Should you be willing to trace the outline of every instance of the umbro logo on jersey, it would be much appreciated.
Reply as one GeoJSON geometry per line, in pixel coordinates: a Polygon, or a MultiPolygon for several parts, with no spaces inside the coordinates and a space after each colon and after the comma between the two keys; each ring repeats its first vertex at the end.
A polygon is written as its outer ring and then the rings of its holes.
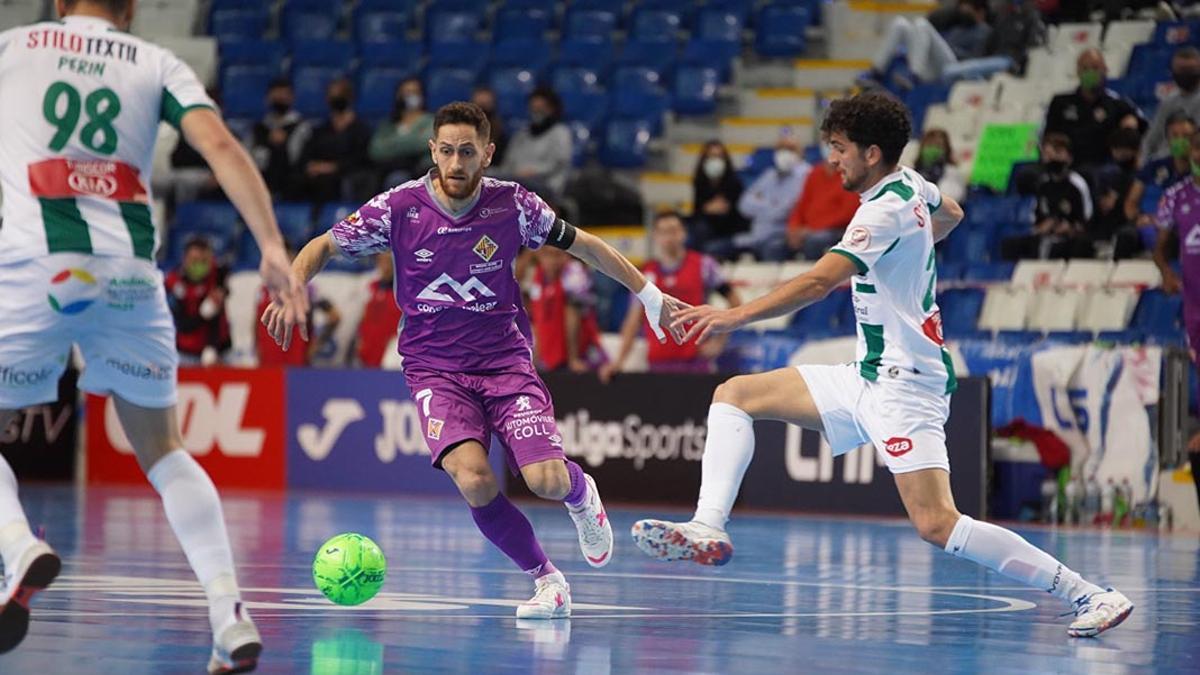
{"type": "Polygon", "coordinates": [[[427,249],[423,248],[414,253],[419,263],[428,263],[432,261],[432,257],[435,256],[433,252],[427,249]]]}
{"type": "Polygon", "coordinates": [[[407,217],[411,220],[419,220],[420,210],[415,206],[409,208],[407,212],[407,217]]]}
{"type": "Polygon", "coordinates": [[[910,452],[914,447],[911,439],[900,437],[894,437],[884,441],[884,449],[891,457],[900,457],[910,452]]]}

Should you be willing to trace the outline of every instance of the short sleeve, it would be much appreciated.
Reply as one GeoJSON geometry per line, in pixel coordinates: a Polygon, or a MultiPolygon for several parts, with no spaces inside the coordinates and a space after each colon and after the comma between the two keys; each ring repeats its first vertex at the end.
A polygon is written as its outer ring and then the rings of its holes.
{"type": "Polygon", "coordinates": [[[718,262],[711,255],[703,255],[701,261],[702,278],[705,289],[710,292],[720,289],[726,286],[728,282],[718,262]]]}
{"type": "Polygon", "coordinates": [[[392,190],[377,196],[337,223],[330,230],[331,238],[340,251],[347,257],[356,258],[377,254],[389,250],[391,243],[392,208],[391,202],[392,190]]]}
{"type": "Polygon", "coordinates": [[[894,214],[876,206],[876,204],[868,203],[860,207],[851,221],[839,243],[830,249],[831,253],[841,255],[849,259],[855,264],[858,274],[864,275],[877,263],[880,258],[892,249],[899,240],[900,230],[899,225],[894,214]]]}
{"type": "Polygon", "coordinates": [[[551,228],[557,220],[557,214],[535,193],[517,184],[514,190],[514,200],[517,212],[522,245],[532,250],[540,248],[545,242],[551,228]]]}
{"type": "Polygon", "coordinates": [[[942,206],[942,194],[937,184],[926,179],[918,174],[917,181],[920,187],[921,198],[926,202],[930,214],[934,213],[942,206]]]}
{"type": "Polygon", "coordinates": [[[1157,226],[1161,229],[1171,229],[1174,225],[1174,210],[1177,191],[1170,188],[1159,200],[1156,216],[1156,220],[1157,226]]]}
{"type": "Polygon", "coordinates": [[[191,110],[199,108],[216,109],[215,104],[206,92],[204,86],[191,68],[171,52],[163,50],[164,55],[162,99],[159,118],[179,130],[184,115],[191,110]]]}

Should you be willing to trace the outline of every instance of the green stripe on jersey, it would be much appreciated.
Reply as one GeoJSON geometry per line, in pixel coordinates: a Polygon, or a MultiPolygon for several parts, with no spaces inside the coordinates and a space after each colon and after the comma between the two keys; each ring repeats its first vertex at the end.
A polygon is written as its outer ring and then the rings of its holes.
{"type": "Polygon", "coordinates": [[[119,205],[121,214],[130,235],[134,255],[145,260],[152,260],[153,254],[155,232],[148,205],[134,202],[120,202],[119,205]]]}
{"type": "Polygon", "coordinates": [[[843,256],[853,262],[858,272],[858,274],[863,275],[867,274],[869,268],[861,259],[852,253],[838,248],[831,248],[829,252],[843,256]]]}
{"type": "Polygon", "coordinates": [[[942,348],[942,359],[947,372],[947,384],[945,394],[951,394],[957,390],[957,379],[956,374],[950,353],[944,348],[942,348]]]}
{"type": "Polygon", "coordinates": [[[866,379],[873,382],[878,379],[878,370],[884,348],[884,329],[883,325],[865,324],[860,324],[866,344],[867,352],[863,360],[860,364],[860,375],[866,379]]]}
{"type": "Polygon", "coordinates": [[[857,292],[866,293],[876,293],[876,287],[872,284],[862,283],[856,282],[854,287],[857,292]]]}
{"type": "Polygon", "coordinates": [[[898,238],[893,241],[889,246],[880,256],[881,258],[885,256],[894,250],[898,244],[900,240],[899,236],[898,238]]]}
{"type": "Polygon", "coordinates": [[[188,112],[194,109],[203,108],[212,109],[212,106],[205,103],[188,106],[183,106],[174,95],[164,88],[162,91],[162,99],[160,109],[160,119],[167,122],[176,129],[179,130],[183,116],[188,112]]]}
{"type": "Polygon", "coordinates": [[[907,201],[914,195],[914,190],[902,181],[897,180],[886,185],[873,197],[868,201],[873,201],[882,197],[888,192],[892,192],[899,196],[902,200],[907,201]]]}
{"type": "Polygon", "coordinates": [[[48,253],[67,252],[94,253],[87,223],[82,216],[75,198],[39,198],[44,228],[46,233],[48,253]]]}
{"type": "Polygon", "coordinates": [[[942,200],[939,199],[938,203],[936,204],[927,203],[927,206],[931,215],[941,208],[942,204],[942,200]]]}
{"type": "Polygon", "coordinates": [[[922,303],[923,311],[928,312],[934,304],[934,296],[937,279],[937,272],[934,265],[935,259],[935,251],[931,250],[926,266],[926,270],[931,272],[929,283],[924,297],[922,303]]]}

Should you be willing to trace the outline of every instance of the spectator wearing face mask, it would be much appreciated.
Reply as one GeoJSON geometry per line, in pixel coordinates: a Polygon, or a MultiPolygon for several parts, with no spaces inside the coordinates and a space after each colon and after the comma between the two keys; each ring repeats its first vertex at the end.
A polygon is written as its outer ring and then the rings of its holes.
{"type": "Polygon", "coordinates": [[[315,128],[303,149],[299,163],[300,176],[297,182],[295,199],[318,202],[336,201],[352,197],[353,190],[344,189],[344,184],[368,167],[367,149],[371,138],[371,131],[368,125],[356,116],[353,106],[354,90],[349,80],[339,78],[328,85],[326,98],[330,113],[328,118],[315,128]]]}
{"type": "Polygon", "coordinates": [[[311,130],[303,124],[303,118],[294,108],[294,92],[289,81],[285,79],[278,79],[271,84],[267,93],[268,112],[256,124],[253,131],[251,153],[257,164],[271,193],[278,196],[286,193],[297,166],[301,152],[311,130]]]}
{"type": "Polygon", "coordinates": [[[368,149],[368,156],[384,173],[386,186],[395,185],[422,174],[433,166],[429,150],[429,141],[433,136],[433,116],[426,110],[422,85],[418,78],[412,77],[404,80],[397,87],[394,106],[389,120],[381,124],[371,139],[368,149]]]}
{"type": "Polygon", "coordinates": [[[1194,121],[1183,112],[1176,112],[1166,123],[1166,138],[1169,155],[1164,157],[1146,162],[1139,173],[1130,195],[1133,208],[1137,208],[1147,188],[1154,188],[1161,191],[1166,189],[1180,180],[1191,176],[1190,161],[1190,139],[1197,129],[1194,121]]]}
{"type": "Polygon", "coordinates": [[[927,180],[936,184],[942,194],[950,197],[957,202],[964,198],[966,190],[965,180],[953,157],[953,152],[948,133],[944,129],[935,128],[925,131],[920,143],[914,169],[927,180]]]}
{"type": "Polygon", "coordinates": [[[1083,50],[1077,60],[1078,88],[1071,92],[1057,95],[1052,100],[1048,108],[1044,125],[1044,133],[1064,133],[1071,140],[1076,170],[1098,168],[1112,160],[1108,142],[1117,128],[1130,128],[1140,133],[1146,129],[1147,123],[1140,111],[1130,100],[1105,87],[1107,68],[1103,55],[1097,48],[1083,50]]]}
{"type": "Polygon", "coordinates": [[[501,173],[514,179],[533,191],[543,193],[548,191],[551,196],[561,196],[566,185],[572,164],[573,138],[570,129],[562,120],[562,101],[553,90],[547,87],[538,87],[528,97],[529,124],[514,135],[509,143],[501,173]]]}
{"type": "Polygon", "coordinates": [[[736,209],[744,189],[743,183],[738,176],[727,148],[719,140],[711,140],[705,144],[697,160],[693,175],[693,208],[690,237],[690,245],[720,259],[732,258],[733,253],[733,236],[747,230],[747,222],[736,209]]]}
{"type": "Polygon", "coordinates": [[[1087,233],[1086,224],[1091,220],[1093,209],[1087,182],[1077,173],[1071,170],[1072,155],[1069,137],[1061,133],[1049,133],[1042,139],[1041,160],[1034,174],[1036,203],[1034,211],[1035,221],[1032,233],[1003,240],[1001,244],[1002,256],[1007,259],[1048,259],[1092,257],[1094,250],[1093,244],[1087,233]]]}
{"type": "Polygon", "coordinates": [[[181,365],[198,365],[222,359],[232,346],[229,326],[225,310],[225,303],[228,293],[226,282],[228,271],[216,263],[213,249],[208,240],[202,237],[194,237],[186,242],[181,266],[167,273],[164,280],[168,301],[176,326],[177,349],[181,365]]]}
{"type": "Polygon", "coordinates": [[[1200,119],[1200,50],[1192,46],[1187,46],[1176,51],[1172,58],[1171,67],[1172,77],[1179,90],[1162,101],[1143,139],[1141,156],[1145,162],[1167,156],[1169,152],[1166,134],[1166,122],[1177,113],[1182,113],[1194,120],[1200,119]]]}
{"type": "Polygon", "coordinates": [[[749,251],[760,261],[782,261],[789,257],[786,237],[788,216],[799,197],[811,166],[801,158],[799,146],[789,132],[780,136],[775,148],[772,167],[763,172],[742,195],[737,204],[739,212],[751,221],[750,231],[734,236],[734,248],[739,251],[749,251]]]}
{"type": "Polygon", "coordinates": [[[1112,158],[1111,162],[1098,168],[1094,173],[1095,188],[1094,192],[1095,212],[1088,228],[1088,234],[1101,250],[1112,249],[1112,259],[1126,259],[1140,253],[1142,249],[1140,237],[1135,224],[1137,217],[1136,209],[1131,214],[1126,207],[1134,185],[1137,181],[1140,137],[1135,129],[1119,128],[1113,131],[1108,141],[1109,154],[1112,158]]]}
{"type": "Polygon", "coordinates": [[[487,117],[490,125],[491,133],[491,141],[495,147],[492,159],[492,166],[501,166],[504,160],[509,138],[503,119],[498,112],[495,92],[490,87],[483,86],[475,88],[470,101],[481,108],[487,117]]]}

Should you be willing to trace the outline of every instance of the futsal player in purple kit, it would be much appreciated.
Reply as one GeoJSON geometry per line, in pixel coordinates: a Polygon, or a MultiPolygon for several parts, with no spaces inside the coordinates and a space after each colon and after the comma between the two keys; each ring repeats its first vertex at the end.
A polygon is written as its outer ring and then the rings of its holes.
{"type": "MultiPolygon", "coordinates": [[[[532,339],[513,265],[520,249],[551,245],[564,250],[623,284],[639,297],[658,339],[665,340],[665,328],[684,305],[664,294],[611,246],[562,220],[538,196],[515,183],[482,177],[494,153],[488,120],[480,108],[470,103],[450,103],[436,112],[430,149],[436,166],[426,175],[385,191],[308,244],[295,259],[293,272],[309,281],[335,253],[357,258],[390,251],[395,261],[395,295],[403,314],[398,343],[406,380],[417,407],[434,467],[446,470],[461,492],[481,533],[535,580],[535,596],[517,608],[517,618],[544,619],[568,617],[571,610],[569,585],[543,551],[527,518],[500,492],[486,453],[493,432],[502,441],[509,470],[522,476],[533,493],[545,499],[563,501],[576,526],[583,555],[593,568],[611,561],[614,537],[594,480],[564,454],[549,393],[532,365],[532,339]]],[[[271,305],[261,318],[275,340],[287,349],[293,332],[280,310],[271,305]]]]}
{"type": "MultiPolygon", "coordinates": [[[[1154,253],[1154,259],[1161,273],[1163,290],[1169,294],[1182,292],[1185,330],[1189,352],[1194,365],[1200,364],[1200,279],[1200,132],[1190,138],[1190,154],[1191,176],[1177,182],[1166,190],[1160,201],[1157,214],[1157,222],[1161,230],[1154,253]],[[1178,240],[1178,255],[1182,276],[1176,274],[1167,261],[1167,251],[1174,237],[1178,240]]],[[[1200,495],[1200,431],[1189,439],[1188,448],[1197,489],[1200,495]]]]}

